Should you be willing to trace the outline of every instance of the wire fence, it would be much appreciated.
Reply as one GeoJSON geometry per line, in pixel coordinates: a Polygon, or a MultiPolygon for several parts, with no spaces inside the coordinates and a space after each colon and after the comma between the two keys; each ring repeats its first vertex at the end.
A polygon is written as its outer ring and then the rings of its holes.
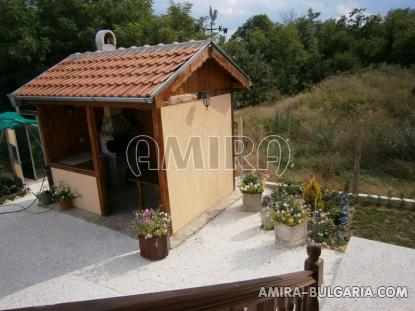
{"type": "MultiPolygon", "coordinates": [[[[287,118],[279,120],[273,120],[267,124],[261,120],[245,118],[249,121],[236,120],[235,131],[238,135],[250,137],[250,139],[240,139],[236,145],[236,153],[239,158],[238,163],[244,162],[243,158],[249,159],[251,164],[256,163],[255,168],[265,175],[268,180],[280,182],[306,182],[314,175],[324,187],[335,190],[341,190],[356,193],[401,197],[415,199],[415,128],[409,129],[405,127],[394,128],[385,133],[385,126],[363,120],[358,120],[348,128],[336,128],[336,124],[331,125],[292,124],[287,118]],[[265,146],[259,146],[260,142],[269,135],[279,135],[289,143],[289,149],[284,147],[282,143],[265,146]],[[266,171],[262,169],[267,161],[271,163],[266,171]],[[286,165],[288,169],[281,174],[281,168],[286,165]],[[253,148],[257,154],[248,154],[253,148]],[[276,165],[275,158],[280,158],[276,165]],[[291,153],[289,158],[286,153],[291,153]]],[[[238,165],[238,175],[242,174],[243,170],[253,169],[245,163],[242,168],[238,165]]]]}

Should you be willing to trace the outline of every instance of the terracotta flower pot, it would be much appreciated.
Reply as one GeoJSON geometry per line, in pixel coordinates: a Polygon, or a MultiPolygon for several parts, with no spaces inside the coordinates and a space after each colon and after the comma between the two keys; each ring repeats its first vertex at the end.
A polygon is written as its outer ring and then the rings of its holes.
{"type": "Polygon", "coordinates": [[[145,239],[144,237],[139,237],[139,243],[140,255],[145,258],[151,260],[159,260],[165,258],[168,254],[169,250],[168,243],[168,238],[167,236],[163,236],[159,238],[149,238],[145,239]]]}
{"type": "Polygon", "coordinates": [[[72,200],[68,200],[60,202],[59,203],[60,210],[65,211],[63,210],[67,210],[71,208],[72,208],[72,200]]]}

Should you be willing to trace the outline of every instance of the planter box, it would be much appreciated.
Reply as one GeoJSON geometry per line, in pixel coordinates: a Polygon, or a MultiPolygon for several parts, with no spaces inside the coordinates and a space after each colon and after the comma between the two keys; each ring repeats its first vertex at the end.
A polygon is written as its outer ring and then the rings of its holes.
{"type": "Polygon", "coordinates": [[[253,194],[243,193],[243,210],[249,212],[257,212],[260,210],[262,198],[262,193],[257,194],[253,194]]]}
{"type": "Polygon", "coordinates": [[[145,258],[151,260],[159,260],[164,258],[168,255],[169,249],[168,244],[168,237],[166,236],[162,236],[164,237],[150,239],[146,239],[143,237],[139,237],[139,243],[140,255],[145,258]]]}
{"type": "Polygon", "coordinates": [[[283,246],[291,248],[303,245],[305,245],[307,241],[307,221],[293,227],[280,223],[275,223],[275,228],[274,226],[276,243],[283,245],[283,246]]]}

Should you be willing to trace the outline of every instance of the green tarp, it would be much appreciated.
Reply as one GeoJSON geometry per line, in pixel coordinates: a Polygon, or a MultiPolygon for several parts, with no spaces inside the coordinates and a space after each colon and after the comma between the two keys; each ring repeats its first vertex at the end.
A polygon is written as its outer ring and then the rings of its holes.
{"type": "Polygon", "coordinates": [[[33,120],[27,119],[15,112],[6,112],[1,114],[0,115],[0,130],[3,130],[9,128],[14,128],[23,125],[27,124],[28,125],[37,125],[37,124],[36,120],[33,120]]]}

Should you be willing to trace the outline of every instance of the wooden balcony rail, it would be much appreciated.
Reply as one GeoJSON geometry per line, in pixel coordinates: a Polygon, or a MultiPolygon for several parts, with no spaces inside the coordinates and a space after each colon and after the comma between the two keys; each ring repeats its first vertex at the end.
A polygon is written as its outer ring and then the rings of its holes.
{"type": "Polygon", "coordinates": [[[319,302],[317,297],[309,297],[307,293],[311,287],[321,286],[323,278],[323,260],[319,258],[321,253],[321,247],[316,244],[308,244],[307,249],[308,257],[305,261],[305,271],[296,272],[282,275],[237,282],[201,287],[121,297],[117,297],[36,307],[31,307],[19,310],[60,310],[64,311],[81,310],[93,311],[98,310],[137,310],[172,311],[181,310],[204,311],[208,310],[233,311],[283,311],[288,310],[315,311],[319,310],[319,302]],[[259,294],[263,286],[268,294],[268,288],[299,288],[303,294],[298,297],[265,297],[259,294]]]}

